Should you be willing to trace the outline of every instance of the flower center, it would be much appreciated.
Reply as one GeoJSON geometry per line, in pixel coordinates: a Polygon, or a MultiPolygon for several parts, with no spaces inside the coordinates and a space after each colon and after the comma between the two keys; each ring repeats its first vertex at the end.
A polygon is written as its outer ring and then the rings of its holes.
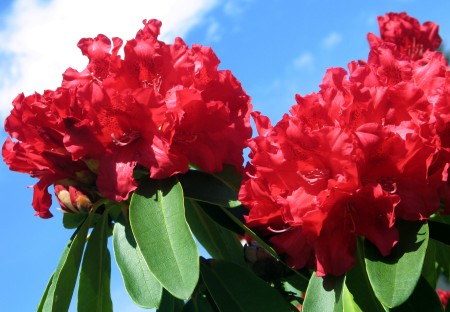
{"type": "Polygon", "coordinates": [[[178,130],[175,135],[174,138],[175,141],[181,143],[188,143],[186,144],[192,143],[196,141],[198,137],[198,135],[194,133],[182,130],[178,130]]]}
{"type": "Polygon", "coordinates": [[[381,176],[377,181],[377,183],[379,183],[381,185],[382,189],[389,193],[393,194],[396,193],[397,189],[396,179],[392,177],[381,176]]]}
{"type": "Polygon", "coordinates": [[[113,139],[113,143],[119,146],[125,146],[140,138],[140,133],[137,131],[132,131],[129,133],[124,133],[121,137],[117,138],[114,133],[110,134],[113,139]]]}
{"type": "Polygon", "coordinates": [[[316,169],[308,171],[301,171],[299,172],[302,179],[308,183],[310,185],[314,185],[321,182],[322,181],[329,178],[330,174],[329,170],[325,168],[321,169],[320,168],[316,168],[316,169]]]}

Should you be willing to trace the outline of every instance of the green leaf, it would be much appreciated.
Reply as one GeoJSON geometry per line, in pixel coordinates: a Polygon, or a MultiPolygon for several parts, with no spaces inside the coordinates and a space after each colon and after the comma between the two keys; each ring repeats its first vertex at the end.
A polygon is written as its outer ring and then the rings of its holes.
{"type": "Polygon", "coordinates": [[[87,214],[83,213],[73,214],[75,213],[64,213],[63,216],[63,226],[68,229],[74,229],[79,227],[84,221],[87,217],[87,214]]]}
{"type": "Polygon", "coordinates": [[[363,240],[361,237],[358,241],[357,250],[355,254],[356,261],[351,270],[346,273],[345,283],[346,289],[353,296],[353,300],[360,310],[367,312],[382,312],[386,311],[375,295],[367,275],[364,259],[364,245],[363,240]]]}
{"type": "Polygon", "coordinates": [[[438,241],[432,240],[431,241],[435,244],[436,248],[436,254],[435,254],[438,267],[438,268],[444,275],[447,279],[448,280],[450,280],[450,246],[447,245],[438,241]]]}
{"type": "Polygon", "coordinates": [[[110,232],[108,224],[108,213],[104,212],[100,220],[95,226],[89,238],[82,264],[80,275],[78,293],[78,311],[96,311],[100,312],[107,311],[112,311],[112,304],[110,292],[111,257],[107,245],[108,236],[110,232]]]}
{"type": "Polygon", "coordinates": [[[244,224],[234,215],[226,208],[220,207],[231,220],[232,220],[248,234],[254,241],[258,243],[258,245],[264,249],[278,261],[284,265],[284,266],[298,277],[297,282],[298,289],[302,290],[302,291],[306,290],[309,279],[302,274],[298,271],[293,269],[282,261],[274,249],[268,244],[263,240],[253,231],[244,224]]]}
{"type": "Polygon", "coordinates": [[[199,276],[199,257],[197,245],[193,237],[185,218],[183,189],[176,178],[161,180],[144,180],[132,197],[129,210],[131,227],[137,243],[148,266],[153,274],[167,291],[176,297],[182,299],[187,299],[192,293],[197,283],[199,276]]]}
{"type": "Polygon", "coordinates": [[[37,312],[42,312],[43,310],[44,304],[46,300],[50,287],[51,286],[54,274],[52,274],[46,286],[46,288],[43,294],[37,309],[37,312]]]}
{"type": "Polygon", "coordinates": [[[221,172],[217,172],[213,174],[215,177],[219,179],[228,186],[228,187],[237,191],[239,191],[241,185],[242,179],[242,174],[235,169],[237,168],[233,165],[225,165],[227,164],[223,165],[223,169],[221,172]]]}
{"type": "Polygon", "coordinates": [[[225,208],[222,208],[222,209],[228,217],[229,217],[240,227],[248,234],[262,247],[269,253],[276,258],[279,259],[279,257],[275,250],[258,236],[257,234],[245,225],[235,216],[225,208]]]}
{"type": "Polygon", "coordinates": [[[75,232],[69,242],[66,246],[60,259],[57,267],[53,275],[52,282],[48,290],[48,293],[43,308],[44,311],[65,311],[69,308],[78,275],[79,268],[83,253],[89,228],[91,223],[92,218],[90,215],[79,228],[75,232]]]}
{"type": "Polygon", "coordinates": [[[439,298],[436,292],[423,277],[420,277],[416,286],[411,296],[404,303],[397,307],[390,310],[392,312],[407,312],[416,311],[439,312],[443,312],[444,310],[441,303],[439,298]]]}
{"type": "Polygon", "coordinates": [[[162,287],[157,279],[153,275],[148,267],[142,254],[134,238],[129,222],[122,217],[118,219],[120,223],[115,223],[113,234],[113,243],[115,258],[123,278],[126,290],[134,302],[138,305],[145,308],[155,308],[159,306],[162,294],[162,287]]]}
{"type": "Polygon", "coordinates": [[[210,298],[207,298],[208,294],[201,293],[190,299],[185,305],[182,311],[183,312],[214,312],[218,311],[218,309],[214,304],[210,298]]]}
{"type": "MultiPolygon", "coordinates": [[[[447,224],[450,224],[450,215],[442,215],[441,213],[437,212],[430,216],[429,221],[434,221],[447,224]]],[[[442,202],[441,203],[441,211],[445,210],[445,209],[442,202]]]]}
{"type": "MultiPolygon", "coordinates": [[[[243,247],[236,234],[218,225],[207,215],[196,201],[190,200],[185,200],[186,212],[186,218],[194,234],[197,239],[213,258],[227,260],[243,265],[246,265],[244,258],[243,247]]],[[[221,210],[218,206],[217,210],[221,210]]]]}
{"type": "Polygon", "coordinates": [[[156,310],[159,312],[181,312],[183,309],[184,305],[184,301],[177,298],[171,295],[168,291],[164,290],[163,291],[160,307],[156,310]]]}
{"type": "Polygon", "coordinates": [[[389,256],[383,257],[375,246],[367,240],[365,240],[365,253],[367,273],[373,289],[377,297],[383,305],[391,308],[398,306],[407,300],[413,291],[421,273],[427,247],[428,243],[428,227],[426,223],[418,222],[410,222],[398,220],[395,225],[399,230],[399,242],[392,250],[389,256]]]}
{"type": "Polygon", "coordinates": [[[241,206],[234,208],[228,208],[222,207],[204,202],[196,202],[199,207],[217,224],[222,227],[227,229],[241,236],[245,234],[245,231],[237,224],[235,220],[231,219],[225,211],[228,211],[231,215],[235,216],[237,221],[242,223],[241,220],[242,216],[248,213],[243,206],[241,206]]]}
{"type": "Polygon", "coordinates": [[[206,287],[202,281],[200,281],[196,288],[196,289],[190,300],[186,302],[185,306],[183,308],[182,312],[218,312],[219,310],[215,304],[213,300],[206,287]]]}
{"type": "Polygon", "coordinates": [[[295,307],[291,305],[283,298],[279,292],[270,286],[246,269],[231,262],[220,260],[213,260],[207,264],[203,262],[201,264],[201,273],[203,281],[217,306],[220,311],[232,311],[236,312],[243,311],[275,311],[279,312],[288,311],[294,311],[295,307]]]}
{"type": "Polygon", "coordinates": [[[342,311],[345,312],[361,312],[363,311],[355,301],[354,298],[353,294],[349,291],[345,284],[344,283],[341,298],[342,303],[340,306],[342,307],[342,311]]]}
{"type": "Polygon", "coordinates": [[[220,206],[227,207],[236,207],[242,204],[238,201],[238,191],[232,188],[216,176],[197,170],[189,170],[188,172],[178,175],[178,179],[182,185],[186,198],[188,198],[209,203],[220,206]]]}
{"type": "Polygon", "coordinates": [[[341,311],[343,310],[341,299],[343,288],[344,277],[335,277],[333,276],[317,277],[314,273],[310,279],[302,309],[303,312],[341,311]]]}
{"type": "Polygon", "coordinates": [[[450,224],[429,220],[428,222],[429,230],[429,237],[433,239],[441,242],[450,246],[450,235],[448,235],[450,232],[450,224]]]}
{"type": "Polygon", "coordinates": [[[430,239],[427,248],[423,266],[422,269],[422,275],[432,287],[432,288],[436,288],[437,281],[440,273],[436,262],[436,244],[434,240],[430,239]]]}

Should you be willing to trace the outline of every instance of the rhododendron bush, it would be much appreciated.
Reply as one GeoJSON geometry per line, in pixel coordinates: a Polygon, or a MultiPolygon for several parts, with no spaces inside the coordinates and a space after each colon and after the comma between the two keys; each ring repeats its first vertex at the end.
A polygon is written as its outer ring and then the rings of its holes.
{"type": "Polygon", "coordinates": [[[84,71],[67,68],[60,87],[28,96],[21,94],[14,99],[11,114],[4,123],[9,136],[3,146],[2,157],[10,169],[37,177],[32,204],[38,217],[51,218],[52,188],[63,213],[63,226],[74,231],[39,303],[38,311],[68,311],[77,283],[77,308],[81,311],[109,311],[113,310],[109,286],[111,262],[108,240],[112,235],[113,253],[129,295],[138,306],[166,311],[404,311],[443,311],[439,297],[447,299],[442,290],[436,291],[438,276],[450,279],[450,193],[448,176],[450,159],[450,74],[447,61],[438,48],[442,45],[436,23],[422,23],[404,13],[390,13],[378,18],[380,35],[368,34],[369,52],[366,60],[350,61],[347,68],[328,68],[316,93],[295,96],[296,104],[275,124],[259,111],[253,111],[249,96],[230,71],[218,69],[220,61],[211,48],[199,45],[187,46],[180,37],[170,44],[158,40],[161,22],[149,19],[133,40],[110,39],[103,35],[79,40],[78,46],[89,61],[84,71]],[[209,252],[208,259],[199,256],[197,242],[209,252]],[[249,161],[244,164],[243,149],[249,147],[249,161]],[[253,137],[249,119],[253,119],[257,133],[253,137]]]}

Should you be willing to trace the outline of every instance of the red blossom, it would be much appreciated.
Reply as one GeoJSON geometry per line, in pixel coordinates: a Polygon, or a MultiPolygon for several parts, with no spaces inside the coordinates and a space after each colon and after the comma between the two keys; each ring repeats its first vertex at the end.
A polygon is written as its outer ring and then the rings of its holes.
{"type": "Polygon", "coordinates": [[[432,52],[436,48],[437,28],[431,23],[421,26],[404,15],[390,14],[380,21],[384,28],[382,39],[372,42],[368,60],[349,63],[349,75],[343,68],[331,68],[327,70],[318,92],[303,96],[296,95],[297,104],[275,126],[271,126],[270,121],[258,113],[253,114],[259,136],[249,141],[251,163],[246,167],[247,175],[241,187],[239,199],[251,210],[246,218],[247,224],[269,239],[288,264],[298,268],[305,266],[314,267],[320,277],[327,274],[342,275],[353,266],[357,236],[363,236],[376,245],[382,255],[388,255],[399,238],[395,223],[397,218],[413,221],[426,219],[439,209],[440,201],[449,204],[448,180],[449,154],[448,143],[449,115],[449,76],[447,63],[440,52],[432,52]],[[406,27],[399,30],[403,39],[407,29],[412,28],[416,41],[423,49],[420,54],[404,55],[410,41],[395,41],[397,34],[393,28],[397,23],[406,27]]]}
{"type": "Polygon", "coordinates": [[[444,309],[447,307],[448,301],[450,297],[450,291],[448,291],[441,289],[436,289],[436,291],[442,304],[444,309]]]}
{"type": "Polygon", "coordinates": [[[442,41],[438,33],[439,27],[438,25],[432,22],[426,22],[421,25],[418,20],[410,16],[405,12],[400,13],[389,13],[384,16],[379,16],[378,19],[379,28],[380,28],[381,39],[372,34],[368,36],[371,47],[378,45],[381,41],[394,43],[400,52],[414,60],[420,59],[425,51],[434,51],[438,49],[442,41]]]}
{"type": "Polygon", "coordinates": [[[73,186],[64,186],[59,184],[54,187],[55,194],[63,212],[69,213],[73,213],[88,212],[92,205],[91,199],[84,193],[73,186]]]}
{"type": "Polygon", "coordinates": [[[249,119],[251,109],[250,98],[230,71],[218,70],[219,60],[210,47],[194,45],[190,48],[178,37],[172,45],[158,40],[161,21],[144,21],[144,28],[139,30],[135,38],[125,43],[123,60],[119,53],[123,40],[116,38],[110,39],[103,35],[81,39],[77,45],[90,62],[82,72],[69,67],[63,75],[62,86],[55,91],[46,91],[44,95],[20,96],[14,101],[14,108],[5,123],[5,129],[10,135],[3,147],[3,158],[12,170],[28,173],[40,179],[35,186],[33,205],[40,216],[51,217],[49,210],[51,198],[46,188],[53,184],[78,186],[82,189],[95,189],[100,196],[116,201],[126,200],[139,183],[133,178],[136,165],[147,169],[151,178],[162,179],[189,170],[189,164],[207,172],[221,171],[223,164],[230,164],[240,168],[243,162],[242,150],[251,134],[249,119]],[[91,176],[89,182],[80,178],[91,176]]]}

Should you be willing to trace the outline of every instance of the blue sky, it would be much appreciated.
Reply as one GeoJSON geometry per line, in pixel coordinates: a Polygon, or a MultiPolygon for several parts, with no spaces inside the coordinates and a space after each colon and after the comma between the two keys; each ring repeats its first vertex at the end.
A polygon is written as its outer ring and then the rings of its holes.
{"type": "MultiPolygon", "coordinates": [[[[306,94],[317,90],[327,67],[347,66],[348,61],[367,58],[368,48],[366,37],[368,32],[378,33],[376,16],[391,12],[405,11],[423,22],[429,20],[439,23],[441,36],[450,49],[450,4],[448,0],[427,1],[411,0],[365,1],[264,0],[212,0],[168,1],[128,0],[126,9],[123,2],[98,0],[58,1],[20,0],[16,1],[0,0],[0,118],[2,122],[9,113],[13,97],[23,90],[27,95],[34,91],[42,92],[44,88],[55,89],[60,80],[62,71],[69,66],[81,68],[87,63],[76,46],[78,38],[93,37],[101,32],[110,37],[115,36],[131,39],[140,26],[143,19],[157,18],[163,21],[162,38],[168,43],[178,34],[189,44],[196,43],[212,46],[221,61],[221,69],[231,69],[251,96],[254,108],[269,116],[275,123],[294,103],[294,93],[306,94]]],[[[60,212],[53,207],[54,218],[45,221],[35,216],[31,205],[32,191],[26,187],[35,184],[34,180],[22,174],[11,172],[0,162],[0,195],[2,200],[3,220],[0,230],[0,300],[3,311],[31,311],[35,309],[47,282],[71,233],[62,227],[60,212]]],[[[141,311],[129,301],[116,267],[113,262],[112,296],[116,311],[141,311]]],[[[0,138],[4,142],[6,135],[1,129],[0,138]]]]}

